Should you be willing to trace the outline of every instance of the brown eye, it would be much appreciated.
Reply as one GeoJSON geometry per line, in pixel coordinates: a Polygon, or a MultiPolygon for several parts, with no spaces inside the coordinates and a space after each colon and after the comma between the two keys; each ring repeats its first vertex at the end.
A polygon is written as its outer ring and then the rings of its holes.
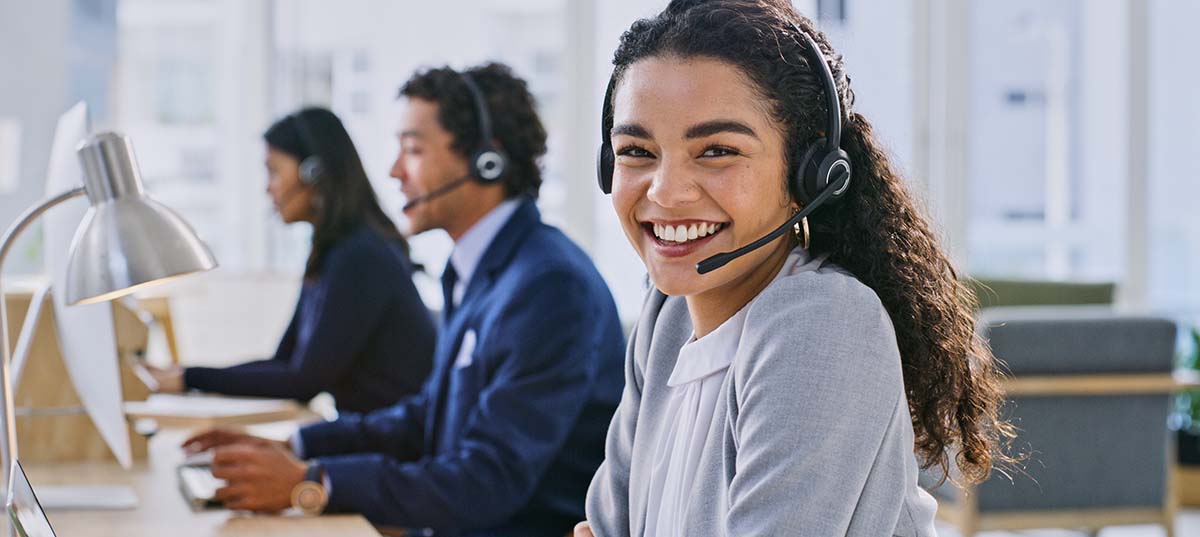
{"type": "Polygon", "coordinates": [[[706,148],[700,157],[712,158],[716,158],[730,156],[735,156],[739,154],[736,150],[725,146],[711,146],[713,147],[706,148]]]}
{"type": "Polygon", "coordinates": [[[617,156],[625,156],[635,158],[651,158],[653,155],[641,147],[635,146],[626,146],[620,148],[615,152],[617,156]]]}

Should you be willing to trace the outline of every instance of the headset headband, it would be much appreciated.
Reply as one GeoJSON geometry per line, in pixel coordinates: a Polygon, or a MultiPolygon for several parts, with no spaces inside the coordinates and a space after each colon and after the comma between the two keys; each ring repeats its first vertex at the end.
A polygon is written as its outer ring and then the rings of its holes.
{"type": "MultiPolygon", "coordinates": [[[[841,107],[835,79],[825,57],[816,41],[806,32],[795,23],[788,21],[791,28],[807,46],[803,47],[810,63],[810,68],[818,72],[821,78],[827,105],[827,132],[825,138],[827,151],[834,151],[840,147],[841,131],[841,107]]],[[[612,112],[612,98],[617,80],[614,73],[607,85],[602,106],[601,136],[605,144],[611,144],[612,112]]]]}
{"type": "Polygon", "coordinates": [[[485,147],[491,144],[493,138],[491,113],[481,89],[467,72],[463,70],[460,74],[472,97],[477,114],[481,134],[480,147],[485,147]]]}

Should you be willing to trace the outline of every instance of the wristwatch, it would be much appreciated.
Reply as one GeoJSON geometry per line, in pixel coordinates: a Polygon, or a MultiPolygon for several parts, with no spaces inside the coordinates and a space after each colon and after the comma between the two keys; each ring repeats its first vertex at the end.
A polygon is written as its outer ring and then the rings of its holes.
{"type": "Polygon", "coordinates": [[[315,461],[309,464],[303,481],[293,487],[291,494],[291,506],[306,515],[312,516],[321,515],[328,503],[328,492],[323,483],[324,469],[315,461]]]}

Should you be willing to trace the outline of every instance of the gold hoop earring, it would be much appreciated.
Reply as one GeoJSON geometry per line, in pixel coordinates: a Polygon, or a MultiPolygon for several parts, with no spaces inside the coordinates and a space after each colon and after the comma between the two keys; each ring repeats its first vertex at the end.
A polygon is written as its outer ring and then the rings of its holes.
{"type": "Polygon", "coordinates": [[[794,225],[794,232],[800,243],[800,247],[806,250],[808,250],[810,246],[810,231],[807,217],[804,217],[794,225]]]}

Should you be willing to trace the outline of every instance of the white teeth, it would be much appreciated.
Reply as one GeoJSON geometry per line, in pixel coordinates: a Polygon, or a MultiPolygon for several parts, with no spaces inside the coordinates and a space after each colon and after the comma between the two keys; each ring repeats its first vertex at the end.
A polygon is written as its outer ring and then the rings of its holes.
{"type": "Polygon", "coordinates": [[[684,243],[716,233],[722,226],[721,224],[711,223],[701,223],[688,226],[681,225],[673,226],[658,224],[653,224],[653,232],[656,238],[663,241],[668,242],[684,243]]]}

